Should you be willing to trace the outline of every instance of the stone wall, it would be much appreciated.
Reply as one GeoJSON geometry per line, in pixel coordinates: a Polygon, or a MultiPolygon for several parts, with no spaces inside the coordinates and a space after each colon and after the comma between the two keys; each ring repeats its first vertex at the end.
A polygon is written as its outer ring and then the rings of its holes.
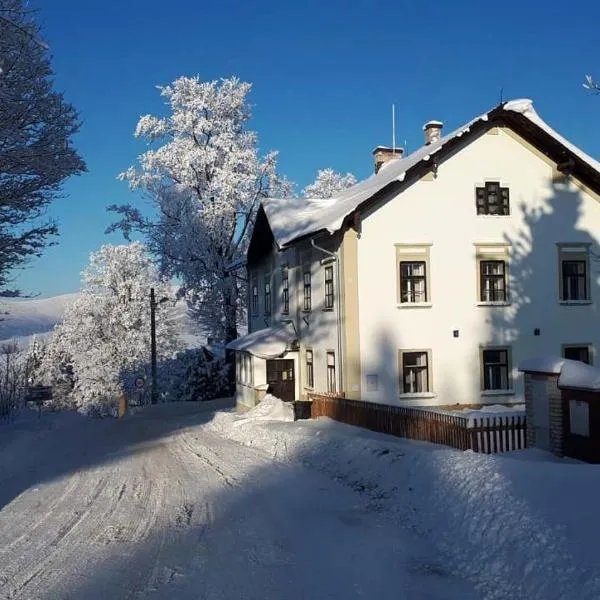
{"type": "Polygon", "coordinates": [[[564,456],[564,438],[563,415],[563,409],[562,394],[558,387],[558,375],[553,375],[547,377],[547,392],[549,400],[550,420],[550,448],[553,454],[560,456],[564,456]]]}
{"type": "Polygon", "coordinates": [[[552,453],[558,456],[564,456],[563,404],[561,392],[558,387],[558,374],[525,373],[524,384],[526,406],[527,426],[527,447],[536,447],[535,420],[532,392],[532,381],[536,380],[545,382],[545,390],[549,408],[550,440],[550,449],[552,453]]]}
{"type": "Polygon", "coordinates": [[[532,388],[532,379],[542,377],[542,376],[529,373],[524,373],[524,390],[526,409],[526,418],[527,422],[526,435],[526,443],[528,448],[532,448],[535,447],[535,434],[533,409],[532,388]]]}

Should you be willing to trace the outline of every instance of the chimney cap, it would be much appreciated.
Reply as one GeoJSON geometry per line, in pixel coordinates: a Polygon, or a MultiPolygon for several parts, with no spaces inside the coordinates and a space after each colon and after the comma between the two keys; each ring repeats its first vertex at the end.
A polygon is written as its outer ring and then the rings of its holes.
{"type": "Polygon", "coordinates": [[[398,147],[398,146],[394,148],[387,146],[386,146],[381,145],[376,147],[372,150],[372,154],[377,154],[375,153],[381,152],[393,154],[402,154],[404,150],[402,147],[398,147]]]}
{"type": "Polygon", "coordinates": [[[443,128],[444,123],[440,121],[434,120],[430,120],[423,125],[423,130],[425,131],[429,129],[435,128],[439,129],[443,128]]]}

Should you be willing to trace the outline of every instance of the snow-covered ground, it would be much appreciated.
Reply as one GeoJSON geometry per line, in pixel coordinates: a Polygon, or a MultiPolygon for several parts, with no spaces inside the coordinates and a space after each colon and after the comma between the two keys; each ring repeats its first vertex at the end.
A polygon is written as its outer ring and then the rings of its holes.
{"type": "Polygon", "coordinates": [[[293,423],[290,407],[271,397],[244,415],[234,412],[225,401],[150,406],[120,420],[91,420],[75,414],[45,414],[40,421],[23,415],[18,423],[0,429],[0,598],[23,599],[248,599],[353,598],[586,600],[600,597],[600,562],[596,553],[600,531],[597,509],[600,499],[600,467],[559,460],[533,450],[489,456],[381,435],[323,419],[293,423]]]}
{"type": "Polygon", "coordinates": [[[370,512],[384,514],[391,524],[386,531],[404,528],[435,547],[445,572],[467,577],[475,584],[482,598],[504,599],[575,600],[600,598],[600,561],[597,550],[600,537],[600,521],[597,517],[597,508],[600,504],[600,466],[556,459],[535,449],[495,455],[478,454],[377,434],[324,419],[293,423],[267,420],[269,413],[279,419],[281,408],[270,398],[266,405],[242,415],[218,413],[207,427],[242,444],[265,451],[281,463],[301,464],[359,492],[370,512]]]}
{"type": "MultiPolygon", "coordinates": [[[[481,597],[470,582],[454,574],[430,542],[411,529],[392,522],[368,493],[295,460],[274,461],[272,448],[247,447],[228,438],[234,422],[224,411],[213,425],[208,425],[216,403],[153,405],[121,420],[93,420],[74,414],[44,414],[40,420],[22,418],[20,422],[0,429],[0,599],[78,599],[259,600],[391,598],[398,599],[469,600],[481,597]]],[[[266,403],[250,416],[258,434],[271,424],[269,417],[289,418],[289,413],[275,403],[270,411],[266,403]]],[[[297,431],[325,434],[328,422],[319,422],[314,430],[302,424],[297,431]]],[[[278,444],[284,444],[295,423],[283,423],[278,444]]],[[[318,461],[323,464],[340,460],[340,455],[321,454],[318,461]]]]}

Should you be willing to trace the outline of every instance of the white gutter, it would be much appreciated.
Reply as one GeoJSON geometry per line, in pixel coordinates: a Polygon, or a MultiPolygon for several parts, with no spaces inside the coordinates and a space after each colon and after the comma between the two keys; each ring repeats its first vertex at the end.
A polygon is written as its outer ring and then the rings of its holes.
{"type": "MultiPolygon", "coordinates": [[[[310,238],[310,242],[312,247],[326,254],[334,259],[336,264],[336,276],[338,293],[337,296],[337,305],[336,309],[338,325],[337,329],[338,337],[338,358],[339,386],[339,392],[344,392],[343,385],[343,376],[342,343],[342,317],[341,313],[342,309],[341,286],[339,262],[339,257],[337,252],[332,252],[315,244],[314,238],[310,238]]],[[[334,300],[335,298],[335,287],[334,289],[334,300]]]]}

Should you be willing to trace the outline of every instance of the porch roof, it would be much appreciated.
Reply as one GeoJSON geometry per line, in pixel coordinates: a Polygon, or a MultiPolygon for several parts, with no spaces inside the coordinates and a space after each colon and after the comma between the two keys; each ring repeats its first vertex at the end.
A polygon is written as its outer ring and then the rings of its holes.
{"type": "Polygon", "coordinates": [[[275,358],[283,355],[297,338],[297,335],[293,323],[289,322],[258,330],[238,338],[227,344],[226,348],[230,350],[248,352],[253,355],[260,358],[267,359],[275,358]]]}

